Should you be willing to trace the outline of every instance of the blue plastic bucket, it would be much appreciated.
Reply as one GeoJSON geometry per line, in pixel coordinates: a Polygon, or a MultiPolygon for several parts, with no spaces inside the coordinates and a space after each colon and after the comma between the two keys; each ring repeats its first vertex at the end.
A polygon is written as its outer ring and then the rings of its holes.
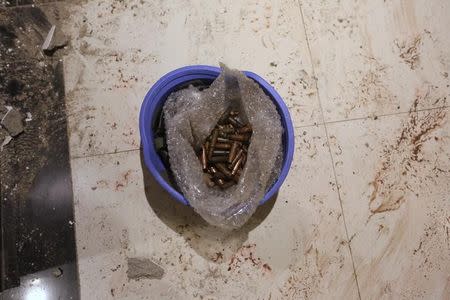
{"type": "MultiPolygon", "coordinates": [[[[201,65],[194,65],[180,68],[168,73],[157,81],[145,96],[141,109],[139,123],[141,139],[145,164],[150,172],[158,183],[174,198],[185,205],[189,205],[188,200],[179,192],[173,187],[172,183],[164,178],[167,171],[155,148],[154,141],[153,126],[168,95],[179,87],[195,80],[207,81],[212,82],[215,78],[219,76],[221,70],[217,67],[201,65]]],[[[276,106],[281,118],[282,125],[284,128],[283,140],[284,148],[284,155],[282,168],[279,177],[261,200],[260,205],[268,200],[278,191],[285,179],[289,171],[293,159],[294,147],[294,131],[289,112],[284,102],[281,97],[269,83],[255,73],[245,71],[244,73],[250,78],[257,82],[265,92],[273,101],[276,106]]]]}

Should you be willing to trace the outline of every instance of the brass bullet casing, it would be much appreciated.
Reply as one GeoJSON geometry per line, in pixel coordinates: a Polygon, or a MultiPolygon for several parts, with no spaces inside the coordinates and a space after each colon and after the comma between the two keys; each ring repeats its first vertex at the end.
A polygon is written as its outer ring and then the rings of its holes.
{"type": "Polygon", "coordinates": [[[212,156],[215,147],[216,141],[217,143],[218,135],[219,133],[217,129],[214,129],[212,135],[211,142],[208,154],[208,158],[209,160],[212,156]]]}
{"type": "Polygon", "coordinates": [[[232,146],[231,147],[228,159],[228,162],[231,163],[235,157],[236,155],[237,150],[239,146],[240,145],[236,142],[233,142],[232,146]]]}
{"type": "Polygon", "coordinates": [[[229,116],[231,111],[231,107],[228,107],[224,112],[219,119],[218,124],[225,124],[227,119],[228,119],[229,116]]]}
{"type": "Polygon", "coordinates": [[[238,122],[235,118],[231,117],[229,117],[228,120],[233,126],[238,128],[243,127],[242,123],[238,122]]]}
{"type": "Polygon", "coordinates": [[[225,143],[216,143],[215,148],[218,149],[223,150],[227,150],[231,149],[231,144],[225,143]]]}
{"type": "Polygon", "coordinates": [[[209,170],[209,173],[213,175],[217,173],[218,171],[214,166],[210,166],[208,172],[209,170]]]}
{"type": "Polygon", "coordinates": [[[223,179],[225,180],[229,178],[224,174],[221,172],[216,172],[213,176],[214,179],[223,179]]]}
{"type": "Polygon", "coordinates": [[[228,134],[233,133],[236,131],[234,127],[221,126],[221,128],[219,128],[220,132],[224,134],[228,134]]]}
{"type": "Polygon", "coordinates": [[[235,116],[234,119],[237,123],[238,125],[238,127],[244,127],[245,125],[242,121],[239,116],[235,116]]]}
{"type": "Polygon", "coordinates": [[[238,134],[232,134],[234,135],[229,135],[229,139],[236,141],[243,142],[245,142],[249,141],[249,137],[248,135],[238,134]]]}
{"type": "Polygon", "coordinates": [[[219,156],[224,155],[228,156],[230,151],[228,150],[214,150],[213,153],[213,157],[215,156],[219,156]]]}
{"type": "Polygon", "coordinates": [[[216,186],[215,185],[214,181],[211,179],[211,175],[205,173],[203,177],[204,177],[204,180],[207,186],[212,187],[216,186]]]}
{"type": "Polygon", "coordinates": [[[241,156],[234,166],[232,170],[231,174],[234,175],[236,174],[243,160],[243,157],[241,156]]]}
{"type": "Polygon", "coordinates": [[[218,143],[223,143],[230,144],[233,142],[227,138],[223,138],[219,137],[217,140],[218,143]]]}
{"type": "Polygon", "coordinates": [[[252,127],[248,124],[243,127],[238,129],[237,131],[239,134],[252,133],[252,127]]]}
{"type": "Polygon", "coordinates": [[[222,163],[216,163],[215,165],[219,171],[223,173],[223,174],[229,178],[232,178],[233,176],[226,166],[222,163]]]}
{"type": "Polygon", "coordinates": [[[201,161],[203,170],[206,170],[207,168],[207,152],[206,147],[204,144],[202,147],[201,157],[201,161]]]}
{"type": "Polygon", "coordinates": [[[221,185],[218,186],[222,189],[226,189],[234,185],[236,183],[232,181],[228,181],[226,182],[225,182],[221,185]]]}
{"type": "Polygon", "coordinates": [[[235,157],[231,163],[232,168],[231,166],[232,169],[236,163],[240,158],[243,155],[244,151],[242,148],[240,149],[239,150],[235,156],[235,157]]]}
{"type": "Polygon", "coordinates": [[[244,124],[239,116],[239,111],[227,108],[218,120],[218,123],[211,133],[206,139],[200,150],[198,149],[197,155],[202,165],[203,170],[205,174],[205,183],[210,187],[218,186],[222,189],[226,189],[238,183],[247,159],[248,151],[248,147],[252,133],[252,126],[249,124],[244,124]]]}

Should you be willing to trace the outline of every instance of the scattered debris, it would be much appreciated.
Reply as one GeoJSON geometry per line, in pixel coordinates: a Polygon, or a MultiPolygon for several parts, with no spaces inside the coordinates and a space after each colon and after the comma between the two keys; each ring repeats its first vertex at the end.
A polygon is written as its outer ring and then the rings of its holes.
{"type": "Polygon", "coordinates": [[[399,43],[398,40],[394,41],[400,52],[400,58],[402,58],[404,62],[408,64],[409,65],[411,70],[413,70],[418,66],[420,58],[420,48],[419,50],[422,40],[422,39],[421,35],[417,35],[414,39],[408,42],[404,41],[403,43],[399,43]]]}
{"type": "Polygon", "coordinates": [[[128,266],[127,275],[129,279],[138,280],[143,278],[154,279],[162,279],[164,273],[164,269],[149,259],[143,258],[128,258],[127,260],[128,266]]]}
{"type": "MultiPolygon", "coordinates": [[[[0,140],[1,144],[0,147],[0,151],[3,151],[4,147],[9,144],[12,140],[14,138],[21,134],[25,130],[24,125],[24,114],[19,110],[11,106],[6,105],[4,101],[0,101],[0,140]]],[[[29,123],[32,119],[32,116],[30,112],[27,111],[25,121],[29,123]]]]}
{"type": "Polygon", "coordinates": [[[25,121],[28,122],[32,121],[32,114],[29,112],[27,112],[26,115],[26,117],[25,121]]]}
{"type": "Polygon", "coordinates": [[[52,25],[42,46],[42,50],[46,56],[53,56],[56,51],[62,49],[68,45],[68,38],[61,32],[57,29],[55,25],[52,25]]]}
{"type": "Polygon", "coordinates": [[[8,110],[1,120],[1,124],[8,132],[10,136],[15,137],[17,136],[24,131],[23,122],[23,117],[21,112],[9,106],[8,105],[7,110],[8,110]]]}
{"type": "Polygon", "coordinates": [[[386,147],[383,155],[383,159],[371,185],[373,186],[373,190],[369,200],[369,209],[372,214],[382,213],[399,209],[407,199],[407,192],[418,193],[410,182],[418,179],[417,172],[420,165],[429,166],[429,161],[425,160],[422,149],[425,143],[432,140],[433,132],[441,127],[445,123],[446,117],[446,109],[440,109],[434,110],[421,114],[416,113],[419,102],[423,101],[424,96],[417,96],[410,110],[409,117],[402,127],[400,135],[395,143],[386,147]]]}
{"type": "Polygon", "coordinates": [[[63,275],[63,271],[62,268],[58,267],[57,269],[53,270],[52,275],[53,273],[53,276],[57,278],[63,275]]]}

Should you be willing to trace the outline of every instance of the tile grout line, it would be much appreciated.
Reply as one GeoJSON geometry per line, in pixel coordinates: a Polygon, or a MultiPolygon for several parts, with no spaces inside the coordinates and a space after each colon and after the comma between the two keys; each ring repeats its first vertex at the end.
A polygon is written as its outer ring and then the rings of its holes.
{"type": "MultiPolygon", "coordinates": [[[[450,108],[450,106],[446,105],[443,106],[435,107],[418,109],[410,111],[405,111],[390,113],[381,114],[372,116],[359,117],[348,119],[341,119],[339,120],[327,121],[320,124],[324,124],[322,125],[329,124],[341,123],[345,122],[362,120],[369,119],[374,119],[374,117],[386,117],[400,115],[405,115],[416,112],[430,111],[433,110],[446,109],[450,108]]],[[[302,126],[305,127],[307,126],[302,126]]]]}
{"type": "Polygon", "coordinates": [[[70,157],[71,161],[73,159],[79,159],[96,157],[108,155],[111,155],[125,153],[137,151],[140,151],[141,148],[140,147],[138,148],[129,149],[125,150],[122,150],[114,152],[99,153],[95,154],[78,156],[74,156],[70,157]]]}
{"type": "MultiPolygon", "coordinates": [[[[319,102],[319,106],[321,113],[325,131],[329,153],[331,160],[333,173],[336,184],[337,192],[341,209],[346,236],[353,269],[353,272],[357,288],[358,294],[359,299],[361,300],[361,294],[358,280],[352,251],[350,243],[348,230],[345,217],[342,201],[340,193],[339,185],[334,164],[334,159],[332,153],[330,144],[328,131],[321,102],[319,89],[318,87],[317,80],[315,80],[315,85],[317,93],[317,97],[319,102]]],[[[302,1],[298,0],[297,1],[299,8],[301,19],[302,24],[307,45],[309,55],[311,62],[311,66],[312,72],[314,77],[317,78],[315,70],[314,65],[311,49],[308,37],[306,30],[306,26],[303,12],[301,2],[302,1]]]]}
{"type": "MultiPolygon", "coordinates": [[[[327,138],[328,140],[328,134],[327,130],[326,125],[331,124],[347,122],[356,121],[360,120],[373,119],[373,117],[359,117],[361,118],[346,119],[334,121],[322,122],[313,124],[294,126],[294,130],[299,129],[306,128],[323,126],[326,130],[327,138]]],[[[121,150],[114,152],[107,152],[75,156],[71,156],[70,159],[79,159],[95,157],[109,155],[131,152],[136,151],[142,148],[133,148],[131,149],[121,150]]],[[[431,108],[419,109],[412,112],[419,112],[435,110],[440,109],[446,109],[450,108],[450,106],[443,106],[441,107],[431,108]]],[[[399,112],[397,113],[379,115],[376,117],[394,116],[399,115],[403,115],[411,112],[399,112]]],[[[333,159],[332,157],[332,163],[334,164],[333,159]]],[[[331,149],[328,150],[331,152],[331,149]]],[[[334,166],[333,164],[333,170],[334,166]]],[[[336,181],[336,175],[335,179],[336,181]]]]}
{"type": "MultiPolygon", "coordinates": [[[[366,120],[372,120],[375,118],[372,116],[362,116],[364,117],[360,117],[348,119],[344,119],[329,121],[321,122],[312,124],[308,124],[304,125],[294,126],[294,129],[306,128],[313,127],[324,126],[324,125],[340,123],[355,121],[366,120]]],[[[424,108],[411,111],[406,111],[391,113],[381,114],[374,116],[377,117],[387,117],[401,115],[405,115],[409,114],[413,112],[420,112],[436,110],[445,109],[449,109],[450,107],[450,106],[446,105],[444,106],[428,108],[424,108]]]]}

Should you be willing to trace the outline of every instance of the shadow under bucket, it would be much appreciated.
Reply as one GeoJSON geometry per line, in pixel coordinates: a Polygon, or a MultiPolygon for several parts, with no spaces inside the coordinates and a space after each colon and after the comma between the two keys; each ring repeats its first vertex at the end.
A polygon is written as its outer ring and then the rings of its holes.
{"type": "MultiPolygon", "coordinates": [[[[155,135],[153,129],[156,123],[160,118],[162,108],[168,96],[174,91],[185,87],[194,82],[209,84],[219,76],[221,69],[217,67],[201,65],[188,66],[177,69],[165,75],[156,82],[146,95],[142,104],[140,114],[139,125],[145,165],[158,183],[173,197],[183,204],[189,205],[188,200],[180,193],[169,179],[169,173],[156,150],[154,141],[155,135]]],[[[275,105],[279,114],[284,131],[282,139],[284,148],[282,168],[279,177],[260,201],[260,205],[264,203],[274,195],[278,191],[285,179],[289,171],[293,159],[294,147],[294,131],[289,112],[282,98],[269,83],[255,73],[244,71],[244,74],[258,83],[265,93],[268,95],[275,105]]]]}

